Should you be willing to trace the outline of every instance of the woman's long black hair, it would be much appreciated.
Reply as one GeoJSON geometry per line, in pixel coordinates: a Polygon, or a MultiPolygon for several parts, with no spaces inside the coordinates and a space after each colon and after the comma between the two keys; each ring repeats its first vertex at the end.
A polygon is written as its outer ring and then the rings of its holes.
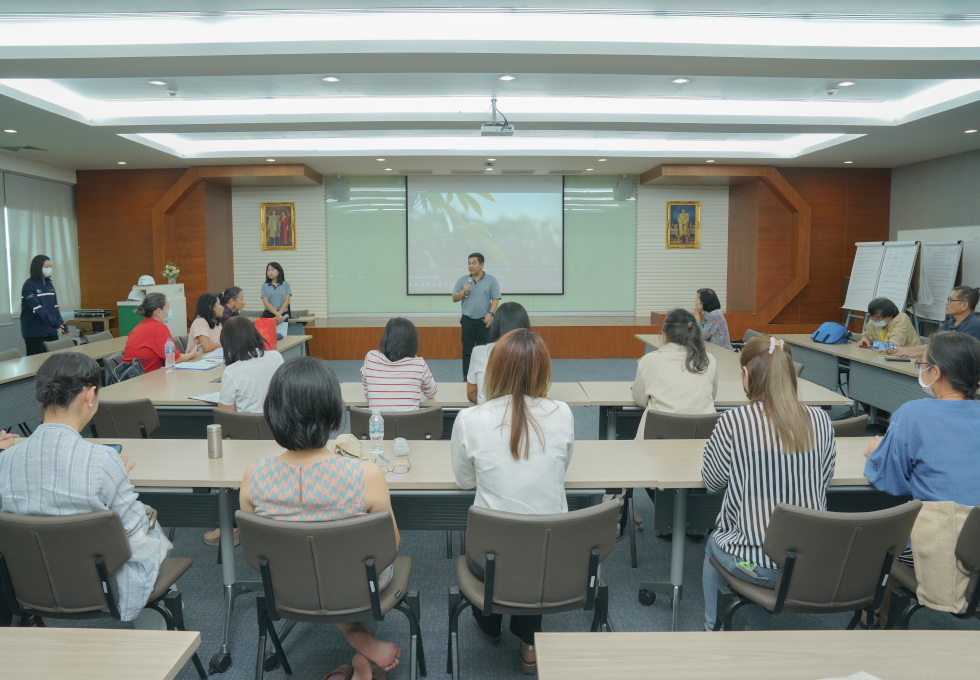
{"type": "MultiPolygon", "coordinates": [[[[283,267],[277,262],[271,262],[267,264],[266,271],[270,266],[276,269],[279,273],[277,281],[277,284],[280,284],[285,281],[285,276],[283,267]]],[[[271,278],[266,275],[266,283],[272,284],[271,278]]]]}

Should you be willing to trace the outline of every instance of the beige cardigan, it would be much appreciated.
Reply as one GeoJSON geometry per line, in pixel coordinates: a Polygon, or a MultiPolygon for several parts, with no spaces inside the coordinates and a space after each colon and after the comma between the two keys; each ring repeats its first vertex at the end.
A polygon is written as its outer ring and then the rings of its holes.
{"type": "Polygon", "coordinates": [[[667,343],[658,351],[646,354],[638,363],[636,378],[632,386],[632,397],[638,406],[667,413],[694,414],[707,414],[715,412],[714,401],[718,386],[717,363],[712,355],[708,354],[709,365],[703,374],[688,372],[685,367],[686,349],[675,343],[667,343]]]}
{"type": "Polygon", "coordinates": [[[907,347],[920,346],[922,343],[909,317],[904,312],[899,312],[885,328],[879,328],[867,321],[863,330],[862,335],[869,338],[872,342],[880,340],[894,342],[896,347],[907,347]]]}

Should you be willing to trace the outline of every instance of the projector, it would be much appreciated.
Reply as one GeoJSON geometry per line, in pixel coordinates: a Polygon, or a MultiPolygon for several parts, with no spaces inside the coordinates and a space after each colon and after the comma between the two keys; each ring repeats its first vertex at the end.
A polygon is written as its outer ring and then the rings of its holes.
{"type": "Polygon", "coordinates": [[[484,123],[481,127],[481,136],[514,136],[515,128],[513,124],[495,123],[484,123]]]}

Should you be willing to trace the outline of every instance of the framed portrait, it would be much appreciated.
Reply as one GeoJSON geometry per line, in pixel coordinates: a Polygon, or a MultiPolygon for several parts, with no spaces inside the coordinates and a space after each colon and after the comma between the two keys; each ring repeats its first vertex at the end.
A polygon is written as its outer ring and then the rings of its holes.
{"type": "Polygon", "coordinates": [[[260,204],[262,246],[262,250],[296,250],[296,235],[295,202],[288,203],[264,203],[260,204]]]}
{"type": "Polygon", "coordinates": [[[667,203],[667,229],[666,248],[691,248],[696,249],[700,247],[700,201],[676,201],[667,203]]]}

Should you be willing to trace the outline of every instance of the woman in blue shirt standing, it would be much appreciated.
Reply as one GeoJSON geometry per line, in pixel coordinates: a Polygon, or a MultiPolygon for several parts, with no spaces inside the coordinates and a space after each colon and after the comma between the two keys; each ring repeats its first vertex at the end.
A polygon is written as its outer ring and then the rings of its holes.
{"type": "Polygon", "coordinates": [[[288,315],[291,296],[291,291],[289,283],[285,281],[284,270],[278,262],[271,262],[267,265],[266,276],[266,281],[261,288],[261,298],[264,307],[263,318],[275,318],[277,323],[283,323],[288,315]]]}
{"type": "Polygon", "coordinates": [[[57,340],[61,331],[68,331],[61,316],[55,291],[51,278],[53,273],[52,264],[47,255],[38,255],[33,258],[30,268],[30,278],[23,284],[22,293],[21,328],[28,356],[46,352],[43,343],[57,340]]]}

